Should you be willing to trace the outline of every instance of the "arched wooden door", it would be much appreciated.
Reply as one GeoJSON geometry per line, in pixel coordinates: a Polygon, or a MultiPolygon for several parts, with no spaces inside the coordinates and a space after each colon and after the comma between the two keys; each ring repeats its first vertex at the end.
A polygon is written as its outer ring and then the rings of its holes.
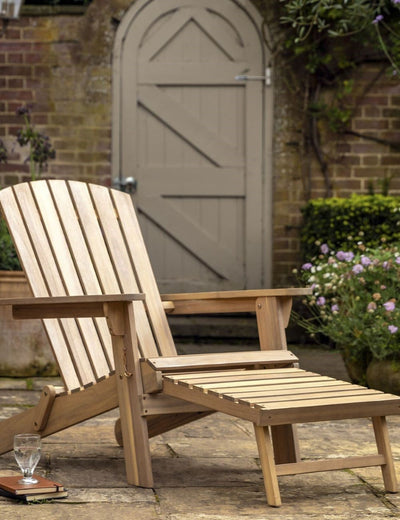
{"type": "Polygon", "coordinates": [[[251,2],[239,0],[137,0],[122,19],[117,33],[113,61],[113,176],[121,178],[134,177],[138,183],[134,201],[139,212],[143,233],[160,287],[164,291],[226,289],[259,287],[268,283],[268,227],[269,167],[267,150],[271,137],[266,124],[272,117],[268,110],[271,93],[263,80],[242,81],[235,78],[239,75],[264,76],[266,61],[265,51],[259,29],[260,20],[251,2]]]}

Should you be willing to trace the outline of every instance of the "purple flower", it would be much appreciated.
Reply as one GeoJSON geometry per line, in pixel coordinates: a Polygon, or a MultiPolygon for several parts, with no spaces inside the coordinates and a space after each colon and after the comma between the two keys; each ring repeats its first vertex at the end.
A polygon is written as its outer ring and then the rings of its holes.
{"type": "Polygon", "coordinates": [[[394,4],[396,4],[400,3],[400,0],[392,0],[394,4]]]}
{"type": "MultiPolygon", "coordinates": [[[[395,262],[396,264],[400,264],[400,256],[398,256],[397,258],[396,256],[395,262]]],[[[400,3],[400,0],[399,1],[400,3]]]]}
{"type": "Polygon", "coordinates": [[[364,268],[361,264],[357,264],[353,266],[352,271],[354,274],[358,274],[362,272],[363,272],[364,268]]]}
{"type": "Polygon", "coordinates": [[[385,310],[390,312],[394,310],[395,308],[395,303],[392,301],[388,301],[383,304],[383,306],[385,309],[385,310]]]}
{"type": "Polygon", "coordinates": [[[350,262],[354,257],[354,253],[353,253],[350,251],[338,251],[336,254],[336,258],[342,262],[350,262]]]}
{"type": "Polygon", "coordinates": [[[371,264],[372,262],[369,257],[362,255],[361,258],[361,263],[363,266],[367,266],[371,264]]]}
{"type": "Polygon", "coordinates": [[[302,265],[302,269],[308,271],[306,270],[310,270],[312,268],[312,264],[308,262],[302,265]]]}
{"type": "Polygon", "coordinates": [[[383,20],[384,16],[383,18],[383,15],[377,15],[375,19],[371,22],[374,24],[376,24],[383,20]]]}
{"type": "Polygon", "coordinates": [[[352,260],[354,258],[354,254],[355,253],[351,252],[338,251],[338,254],[337,252],[336,256],[339,261],[344,261],[348,262],[352,260]]]}
{"type": "Polygon", "coordinates": [[[325,243],[321,245],[320,249],[322,254],[327,254],[329,252],[329,248],[327,244],[325,244],[325,243]]]}
{"type": "Polygon", "coordinates": [[[324,306],[326,302],[326,301],[325,297],[321,296],[317,299],[316,304],[319,306],[324,306]]]}
{"type": "Polygon", "coordinates": [[[335,304],[334,303],[331,307],[331,311],[334,313],[339,311],[339,305],[335,304]]]}
{"type": "MultiPolygon", "coordinates": [[[[390,266],[389,262],[388,261],[384,261],[382,264],[383,269],[388,270],[390,266]]],[[[400,3],[400,0],[399,1],[400,3]]]]}
{"type": "MultiPolygon", "coordinates": [[[[389,324],[388,329],[391,334],[395,334],[398,330],[398,327],[394,325],[390,325],[389,324]]],[[[399,1],[400,3],[400,0],[399,1]]]]}

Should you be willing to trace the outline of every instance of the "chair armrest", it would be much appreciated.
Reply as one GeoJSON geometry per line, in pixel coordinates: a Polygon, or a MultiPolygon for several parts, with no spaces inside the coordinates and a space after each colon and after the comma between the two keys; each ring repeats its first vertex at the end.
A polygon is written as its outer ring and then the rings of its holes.
{"type": "Polygon", "coordinates": [[[257,299],[262,298],[278,298],[291,301],[292,297],[312,294],[311,288],[283,288],[281,289],[266,289],[212,292],[188,293],[162,294],[161,297],[164,303],[164,307],[169,314],[189,314],[249,312],[255,312],[257,299]]]}
{"type": "Polygon", "coordinates": [[[115,303],[138,301],[143,301],[146,295],[138,293],[138,294],[95,295],[64,296],[0,299],[0,305],[12,305],[13,319],[56,318],[85,317],[94,317],[105,316],[105,305],[109,305],[115,303]]]}
{"type": "Polygon", "coordinates": [[[239,370],[248,368],[283,367],[293,367],[299,360],[293,353],[287,350],[272,350],[268,351],[248,351],[186,355],[166,356],[140,359],[140,364],[144,393],[154,393],[162,390],[162,375],[168,373],[199,371],[199,376],[205,371],[217,371],[221,374],[221,370],[239,370]]]}
{"type": "Polygon", "coordinates": [[[287,366],[299,361],[295,354],[287,350],[278,350],[262,351],[258,350],[256,351],[247,351],[216,353],[196,354],[169,356],[164,356],[140,359],[141,364],[146,363],[154,370],[164,372],[173,372],[195,370],[217,370],[231,368],[243,368],[257,365],[268,366],[274,365],[287,366]]]}

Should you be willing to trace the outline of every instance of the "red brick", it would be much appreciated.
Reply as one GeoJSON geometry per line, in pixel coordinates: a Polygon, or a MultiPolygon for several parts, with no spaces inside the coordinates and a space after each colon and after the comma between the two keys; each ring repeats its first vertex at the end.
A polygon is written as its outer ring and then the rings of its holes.
{"type": "Polygon", "coordinates": [[[381,164],[384,165],[400,165],[400,153],[396,154],[398,155],[393,154],[389,155],[386,155],[381,158],[381,164]]]}
{"type": "Polygon", "coordinates": [[[21,35],[21,31],[19,29],[13,28],[8,27],[5,34],[5,37],[10,40],[15,40],[20,39],[21,35]]]}
{"type": "Polygon", "coordinates": [[[46,62],[46,56],[45,56],[42,54],[35,52],[37,53],[26,53],[24,57],[24,59],[25,63],[34,64],[45,62],[46,62]]]}
{"type": "Polygon", "coordinates": [[[354,153],[358,153],[362,154],[365,153],[369,154],[376,153],[381,153],[387,148],[383,145],[372,141],[368,141],[368,142],[365,141],[361,143],[356,143],[352,144],[352,152],[354,153]]]}
{"type": "Polygon", "coordinates": [[[374,129],[378,130],[383,129],[387,129],[389,125],[387,120],[381,119],[356,119],[354,122],[354,128],[357,130],[369,130],[374,129]]]}
{"type": "Polygon", "coordinates": [[[346,154],[341,158],[340,163],[344,165],[351,166],[349,165],[356,166],[360,165],[361,161],[360,155],[354,155],[346,154]]]}
{"type": "Polygon", "coordinates": [[[384,108],[382,111],[382,116],[386,118],[399,118],[400,116],[400,108],[384,108]]]}
{"type": "Polygon", "coordinates": [[[1,65],[0,68],[0,75],[5,76],[30,76],[31,74],[31,68],[27,66],[9,65],[1,65]]]}
{"type": "Polygon", "coordinates": [[[33,99],[31,90],[3,90],[1,94],[1,95],[4,100],[13,100],[30,101],[33,99]]]}
{"type": "Polygon", "coordinates": [[[378,159],[379,158],[375,155],[371,156],[366,155],[368,156],[362,156],[362,164],[368,166],[377,166],[379,162],[378,159]]]}
{"type": "Polygon", "coordinates": [[[381,115],[381,110],[379,107],[375,106],[365,106],[363,109],[363,115],[366,117],[380,117],[381,115]]]}
{"type": "Polygon", "coordinates": [[[355,168],[354,170],[354,174],[356,178],[373,178],[382,175],[382,168],[360,167],[362,168],[355,168]]]}
{"type": "Polygon", "coordinates": [[[389,100],[388,96],[381,96],[377,95],[373,96],[371,95],[367,95],[358,101],[364,105],[370,104],[371,105],[375,105],[386,106],[389,104],[389,100]]]}
{"type": "Polygon", "coordinates": [[[24,87],[24,80],[21,78],[10,78],[7,83],[9,88],[20,89],[24,87]]]}
{"type": "Polygon", "coordinates": [[[19,64],[23,63],[23,54],[21,53],[9,53],[7,57],[7,63],[10,64],[19,64]]]}

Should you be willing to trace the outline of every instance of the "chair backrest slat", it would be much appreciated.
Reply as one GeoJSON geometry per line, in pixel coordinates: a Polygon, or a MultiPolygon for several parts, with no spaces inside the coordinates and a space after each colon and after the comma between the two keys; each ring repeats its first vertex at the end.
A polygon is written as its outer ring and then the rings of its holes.
{"type": "Polygon", "coordinates": [[[116,191],[112,191],[112,196],[115,204],[118,209],[120,222],[130,256],[136,271],[136,275],[140,292],[146,293],[146,300],[150,322],[158,344],[160,354],[164,356],[176,355],[176,351],[172,335],[167,320],[149,258],[147,252],[134,208],[130,200],[123,193],[116,191]]]}
{"type": "MultiPolygon", "coordinates": [[[[54,296],[92,294],[111,294],[134,292],[146,292],[146,303],[134,302],[140,353],[144,356],[171,355],[176,353],[173,341],[130,196],[104,187],[73,181],[50,180],[25,183],[0,191],[0,204],[9,227],[34,296],[54,296]]],[[[104,319],[83,319],[43,320],[66,387],[71,390],[96,381],[113,371],[114,367],[109,331],[104,319]]]]}

